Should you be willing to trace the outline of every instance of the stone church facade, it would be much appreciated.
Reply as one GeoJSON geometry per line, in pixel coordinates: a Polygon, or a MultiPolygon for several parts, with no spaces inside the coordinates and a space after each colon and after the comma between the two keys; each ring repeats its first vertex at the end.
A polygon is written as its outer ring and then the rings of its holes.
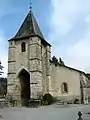
{"type": "Polygon", "coordinates": [[[28,99],[34,98],[36,99],[41,97],[47,93],[49,93],[54,97],[60,100],[65,101],[63,100],[69,101],[73,99],[74,100],[77,98],[84,103],[85,100],[89,98],[90,88],[89,86],[90,82],[87,76],[84,72],[65,66],[59,65],[56,66],[53,62],[50,62],[51,58],[51,46],[45,39],[41,31],[33,14],[31,10],[30,10],[19,30],[15,36],[9,40],[8,59],[8,96],[12,96],[13,100],[18,100],[21,105],[25,105],[30,100],[28,99]]]}
{"type": "Polygon", "coordinates": [[[53,62],[51,65],[51,74],[50,85],[51,87],[50,92],[52,95],[53,96],[62,101],[66,101],[71,103],[75,103],[73,102],[77,99],[79,100],[79,104],[80,103],[88,104],[90,101],[90,81],[87,75],[82,71],[79,71],[79,70],[63,65],[65,66],[59,65],[55,66],[55,65],[53,62]]]}

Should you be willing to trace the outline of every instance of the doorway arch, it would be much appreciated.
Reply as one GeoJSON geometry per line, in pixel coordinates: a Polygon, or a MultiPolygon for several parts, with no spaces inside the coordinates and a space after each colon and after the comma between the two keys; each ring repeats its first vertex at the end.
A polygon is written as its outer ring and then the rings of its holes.
{"type": "Polygon", "coordinates": [[[28,107],[29,106],[30,94],[31,93],[30,88],[30,74],[24,69],[23,68],[20,72],[18,77],[19,77],[21,89],[21,96],[20,94],[21,100],[21,105],[23,106],[27,106],[28,107]]]}

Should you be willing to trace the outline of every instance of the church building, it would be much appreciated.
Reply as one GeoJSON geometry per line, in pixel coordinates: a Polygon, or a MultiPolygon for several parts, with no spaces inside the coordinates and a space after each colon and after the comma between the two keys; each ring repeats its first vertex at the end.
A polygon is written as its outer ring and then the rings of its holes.
{"type": "Polygon", "coordinates": [[[48,93],[50,94],[57,99],[61,101],[74,101],[78,99],[80,103],[87,103],[89,102],[90,94],[90,81],[86,74],[83,72],[69,67],[65,65],[61,65],[57,64],[57,66],[51,59],[51,46],[50,44],[44,37],[33,14],[32,10],[30,10],[23,23],[18,31],[14,37],[9,40],[8,57],[8,96],[11,96],[13,100],[16,100],[22,106],[27,106],[30,99],[38,99],[48,93]]]}

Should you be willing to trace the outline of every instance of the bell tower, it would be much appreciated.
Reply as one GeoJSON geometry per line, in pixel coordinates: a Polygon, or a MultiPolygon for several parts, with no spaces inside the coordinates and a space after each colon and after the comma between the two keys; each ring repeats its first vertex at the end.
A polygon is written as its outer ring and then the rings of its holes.
{"type": "Polygon", "coordinates": [[[19,101],[21,105],[23,105],[27,98],[27,96],[25,96],[25,99],[22,99],[21,95],[22,88],[23,85],[26,91],[27,87],[26,86],[25,88],[26,82],[23,81],[27,81],[26,77],[25,76],[27,75],[31,77],[27,79],[30,80],[31,81],[26,83],[28,83],[30,84],[30,97],[28,97],[29,98],[37,98],[46,93],[49,92],[49,86],[50,68],[51,49],[51,46],[45,39],[43,35],[31,10],[30,10],[24,21],[19,30],[13,38],[9,40],[8,59],[8,95],[9,95],[15,100],[19,101]],[[21,78],[23,79],[22,86],[20,82],[21,78]],[[24,76],[19,79],[19,77],[20,75],[24,76]],[[23,100],[23,104],[22,104],[21,99],[23,100]],[[21,72],[24,71],[26,72],[21,72]],[[28,74],[25,74],[26,73],[28,74]]]}

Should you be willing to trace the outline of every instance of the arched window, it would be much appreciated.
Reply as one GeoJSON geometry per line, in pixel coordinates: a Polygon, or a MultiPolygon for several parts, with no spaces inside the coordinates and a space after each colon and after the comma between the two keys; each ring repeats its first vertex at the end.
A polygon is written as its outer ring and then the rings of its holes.
{"type": "Polygon", "coordinates": [[[68,87],[67,83],[62,83],[61,87],[62,93],[68,93],[68,87]]]}
{"type": "Polygon", "coordinates": [[[24,52],[26,51],[26,43],[24,42],[22,42],[21,47],[21,51],[24,52]]]}

